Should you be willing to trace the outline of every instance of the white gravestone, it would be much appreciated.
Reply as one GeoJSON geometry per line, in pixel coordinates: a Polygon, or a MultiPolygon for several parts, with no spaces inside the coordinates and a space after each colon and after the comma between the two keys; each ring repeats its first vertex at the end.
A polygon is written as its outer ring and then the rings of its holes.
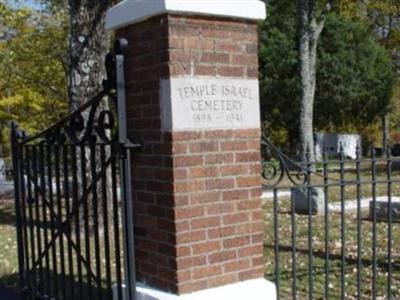
{"type": "Polygon", "coordinates": [[[353,159],[357,159],[356,149],[357,151],[357,145],[361,145],[361,136],[354,134],[342,134],[320,133],[315,133],[315,153],[317,162],[323,160],[323,152],[325,151],[327,157],[337,157],[340,153],[340,147],[343,146],[343,153],[345,157],[353,159]]]}
{"type": "Polygon", "coordinates": [[[0,183],[2,183],[6,182],[6,168],[4,159],[0,159],[0,183]]]}
{"type": "Polygon", "coordinates": [[[197,77],[173,77],[173,78],[161,80],[161,101],[162,127],[163,131],[189,130],[218,129],[260,128],[259,84],[257,79],[239,79],[219,78],[197,77]]]}

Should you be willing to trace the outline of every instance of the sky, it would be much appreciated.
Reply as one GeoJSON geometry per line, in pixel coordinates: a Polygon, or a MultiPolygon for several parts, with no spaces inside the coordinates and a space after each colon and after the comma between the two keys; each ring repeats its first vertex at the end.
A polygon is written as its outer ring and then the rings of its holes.
{"type": "Polygon", "coordinates": [[[11,4],[14,2],[16,6],[25,6],[36,9],[40,9],[41,7],[41,5],[37,2],[33,0],[24,0],[12,1],[13,0],[9,1],[11,4]]]}

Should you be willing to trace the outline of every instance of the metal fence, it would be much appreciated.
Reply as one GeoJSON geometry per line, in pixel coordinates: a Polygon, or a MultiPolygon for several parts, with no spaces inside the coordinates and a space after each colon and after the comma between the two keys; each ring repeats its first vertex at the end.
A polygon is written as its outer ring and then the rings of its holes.
{"type": "Polygon", "coordinates": [[[354,160],[346,158],[342,148],[337,158],[328,158],[325,153],[321,162],[311,162],[309,156],[306,162],[300,163],[293,160],[264,138],[262,144],[266,159],[263,172],[264,182],[264,205],[267,216],[265,249],[268,277],[276,283],[280,299],[400,299],[400,157],[392,157],[390,150],[382,157],[377,157],[373,148],[367,156],[362,157],[360,147],[357,148],[357,158],[354,160]]]}
{"type": "Polygon", "coordinates": [[[21,289],[28,299],[102,299],[135,300],[135,280],[134,251],[130,167],[130,151],[140,146],[129,142],[127,138],[125,112],[125,96],[121,47],[125,42],[119,40],[114,52],[109,54],[106,59],[108,78],[104,83],[104,89],[79,109],[41,133],[30,137],[13,123],[11,130],[18,240],[19,273],[21,289]]]}

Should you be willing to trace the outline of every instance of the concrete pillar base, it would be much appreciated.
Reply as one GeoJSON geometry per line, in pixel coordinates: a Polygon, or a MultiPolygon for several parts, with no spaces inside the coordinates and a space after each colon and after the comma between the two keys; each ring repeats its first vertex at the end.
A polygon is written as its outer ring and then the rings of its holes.
{"type": "MultiPolygon", "coordinates": [[[[273,300],[277,299],[275,284],[264,279],[265,278],[260,278],[223,286],[204,290],[189,294],[181,295],[181,296],[165,292],[140,284],[138,284],[137,291],[137,300],[216,300],[241,300],[245,299],[258,300],[273,300]]],[[[114,300],[118,299],[116,292],[114,289],[114,300]]]]}

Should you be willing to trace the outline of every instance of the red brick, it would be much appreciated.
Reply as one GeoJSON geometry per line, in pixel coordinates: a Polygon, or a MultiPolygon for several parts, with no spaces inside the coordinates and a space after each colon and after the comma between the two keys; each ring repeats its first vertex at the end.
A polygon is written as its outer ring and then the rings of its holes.
{"type": "Polygon", "coordinates": [[[237,234],[244,235],[242,234],[247,234],[258,233],[263,232],[264,228],[264,224],[260,222],[258,223],[254,223],[242,224],[237,227],[237,234]]]}
{"type": "Polygon", "coordinates": [[[190,201],[191,205],[195,205],[208,203],[212,203],[219,200],[221,198],[219,192],[202,192],[200,193],[195,193],[190,196],[190,201]]]}
{"type": "Polygon", "coordinates": [[[184,45],[185,49],[202,50],[214,51],[214,40],[210,39],[200,39],[197,37],[193,37],[195,38],[185,38],[184,41],[184,45]]]}
{"type": "Polygon", "coordinates": [[[219,226],[221,222],[221,218],[218,216],[214,216],[216,217],[208,217],[199,219],[195,219],[191,221],[191,228],[194,230],[205,228],[210,228],[214,227],[219,226]]]}
{"type": "Polygon", "coordinates": [[[235,130],[234,133],[234,137],[240,139],[242,138],[246,139],[255,138],[260,138],[261,135],[261,131],[258,129],[246,129],[242,130],[235,130]]]}
{"type": "Polygon", "coordinates": [[[222,190],[231,189],[235,187],[235,179],[233,178],[227,178],[218,179],[220,178],[216,178],[214,179],[210,179],[206,180],[206,189],[207,191],[214,190],[222,190]]]}
{"type": "Polygon", "coordinates": [[[195,52],[191,51],[171,50],[170,53],[170,61],[173,62],[178,62],[180,63],[185,62],[189,63],[194,62],[200,62],[202,59],[202,57],[200,53],[195,52]]]}
{"type": "Polygon", "coordinates": [[[172,146],[172,151],[171,149],[172,154],[187,154],[188,152],[188,147],[187,143],[173,143],[172,146]]]}
{"type": "Polygon", "coordinates": [[[235,207],[234,203],[225,203],[227,202],[223,203],[207,204],[205,207],[206,211],[206,215],[210,216],[211,215],[221,215],[231,213],[235,211],[235,207]]]}
{"type": "Polygon", "coordinates": [[[237,237],[225,240],[223,243],[224,247],[227,249],[231,248],[235,248],[248,245],[250,244],[250,238],[247,236],[243,237],[237,237]]]}
{"type": "Polygon", "coordinates": [[[182,49],[184,48],[185,40],[179,37],[179,38],[174,37],[170,37],[169,40],[169,47],[172,49],[182,49]]]}
{"type": "Polygon", "coordinates": [[[193,155],[189,155],[187,156],[179,156],[174,158],[174,167],[178,167],[195,166],[202,165],[204,161],[204,157],[201,155],[196,155],[198,156],[193,155]]]}
{"type": "Polygon", "coordinates": [[[175,228],[177,233],[179,233],[186,232],[190,230],[190,222],[187,220],[180,220],[175,223],[175,228]]]}
{"type": "Polygon", "coordinates": [[[251,220],[254,221],[262,221],[264,217],[263,211],[261,209],[253,212],[252,212],[251,216],[251,220]]]}
{"type": "MultiPolygon", "coordinates": [[[[251,198],[260,198],[262,194],[262,190],[261,185],[260,187],[256,187],[251,189],[252,190],[249,190],[251,198]]],[[[261,174],[259,173],[257,172],[257,174],[261,174]]]]}
{"type": "Polygon", "coordinates": [[[228,153],[224,154],[209,154],[205,155],[205,162],[207,165],[220,164],[224,164],[233,163],[234,158],[232,153],[228,153]]]}
{"type": "Polygon", "coordinates": [[[239,202],[238,202],[236,206],[238,211],[249,210],[254,210],[261,209],[262,205],[262,203],[261,199],[252,199],[254,200],[250,200],[239,202]]]}
{"type": "Polygon", "coordinates": [[[216,29],[212,28],[208,28],[203,30],[202,31],[202,35],[206,37],[215,38],[226,38],[227,36],[227,32],[222,28],[216,29]]]}
{"type": "Polygon", "coordinates": [[[193,178],[199,178],[216,177],[219,175],[219,171],[218,167],[210,167],[202,166],[200,167],[194,167],[190,168],[190,177],[193,178]]]}
{"type": "Polygon", "coordinates": [[[198,206],[197,207],[193,207],[179,208],[175,209],[175,217],[177,220],[188,219],[204,216],[205,211],[204,207],[198,206]]]}
{"type": "Polygon", "coordinates": [[[211,52],[213,53],[205,53],[202,55],[201,62],[206,63],[218,64],[227,63],[225,64],[229,63],[230,58],[228,54],[222,53],[215,53],[211,52]]]}
{"type": "Polygon", "coordinates": [[[248,259],[241,259],[243,260],[238,260],[231,262],[225,263],[223,266],[224,272],[228,273],[231,272],[248,269],[251,265],[251,261],[248,259]]]}
{"type": "Polygon", "coordinates": [[[218,143],[214,142],[199,142],[197,143],[192,143],[190,146],[190,151],[191,153],[195,153],[214,152],[219,150],[219,146],[218,143]]]}
{"type": "Polygon", "coordinates": [[[225,285],[239,281],[238,280],[238,274],[228,274],[214,278],[211,278],[209,281],[209,288],[211,288],[225,285]]]}
{"type": "Polygon", "coordinates": [[[223,197],[222,195],[223,201],[246,200],[249,199],[249,191],[247,190],[234,190],[232,191],[227,191],[223,192],[223,197]]]}
{"type": "Polygon", "coordinates": [[[229,250],[227,251],[219,252],[211,254],[208,255],[208,260],[210,264],[220,263],[236,259],[237,257],[237,255],[236,250],[229,250]]]}
{"type": "Polygon", "coordinates": [[[192,251],[193,255],[195,255],[207,253],[211,253],[217,251],[221,249],[221,241],[207,241],[207,242],[196,244],[192,246],[192,251]]]}
{"type": "Polygon", "coordinates": [[[188,246],[179,246],[178,248],[177,246],[176,253],[177,257],[181,257],[190,256],[191,254],[191,248],[188,246]]]}
{"type": "Polygon", "coordinates": [[[178,182],[174,184],[174,189],[175,193],[186,193],[195,192],[204,191],[205,187],[205,184],[203,180],[199,180],[195,181],[192,181],[178,182]]]}
{"type": "Polygon", "coordinates": [[[217,68],[217,74],[221,76],[230,77],[242,77],[244,73],[244,69],[245,68],[241,67],[222,66],[221,66],[217,68]]]}
{"type": "MultiPolygon", "coordinates": [[[[222,176],[237,175],[244,175],[248,173],[248,166],[244,165],[230,165],[226,166],[222,166],[221,169],[221,174],[222,176]]],[[[261,173],[262,172],[258,173],[261,174],[261,173]]]]}
{"type": "Polygon", "coordinates": [[[257,55],[258,51],[258,49],[257,44],[253,43],[249,44],[247,44],[246,47],[246,52],[249,54],[253,54],[257,55]]]}
{"type": "MultiPolygon", "coordinates": [[[[180,169],[176,168],[173,170],[173,174],[171,174],[171,178],[173,175],[173,179],[176,180],[182,180],[187,179],[188,175],[188,170],[186,169],[180,169]]],[[[166,179],[168,178],[164,178],[162,179],[166,179]]],[[[170,171],[169,173],[171,173],[170,171]]]]}
{"type": "Polygon", "coordinates": [[[245,212],[241,212],[243,213],[235,213],[223,216],[223,224],[227,225],[244,223],[249,221],[250,217],[249,213],[245,212]]]}
{"type": "Polygon", "coordinates": [[[261,255],[263,252],[263,246],[261,245],[255,245],[257,246],[252,245],[254,246],[249,246],[238,250],[238,253],[239,257],[245,257],[257,255],[261,255]]]}
{"type": "Polygon", "coordinates": [[[239,53],[243,52],[243,45],[239,42],[235,41],[219,40],[221,41],[217,41],[215,45],[215,50],[217,51],[233,53],[239,53]]]}
{"type": "Polygon", "coordinates": [[[222,267],[218,265],[212,265],[210,266],[202,267],[193,269],[192,271],[192,275],[193,279],[200,279],[208,277],[212,277],[218,275],[222,273],[222,267]]]}
{"type": "Polygon", "coordinates": [[[216,68],[215,66],[211,65],[195,65],[195,75],[202,76],[216,76],[217,73],[216,68]]]}
{"type": "Polygon", "coordinates": [[[248,146],[247,141],[239,140],[241,141],[230,141],[222,142],[221,145],[221,150],[224,151],[241,151],[248,150],[248,146]]]}
{"type": "Polygon", "coordinates": [[[262,278],[264,275],[264,267],[262,266],[257,266],[259,267],[254,267],[247,271],[242,271],[244,272],[239,273],[239,279],[242,281],[254,279],[258,278],[262,278]]]}
{"type": "Polygon", "coordinates": [[[200,231],[192,232],[178,233],[176,237],[177,243],[180,245],[187,244],[195,242],[202,241],[206,239],[206,231],[202,230],[200,231]]]}
{"type": "Polygon", "coordinates": [[[178,258],[177,261],[177,265],[178,269],[182,269],[181,270],[199,266],[200,265],[205,265],[207,262],[206,256],[202,255],[200,256],[194,256],[183,258],[178,258]]]}
{"type": "Polygon", "coordinates": [[[262,182],[262,180],[261,175],[257,176],[241,177],[239,177],[236,179],[236,183],[238,188],[244,188],[257,186],[261,186],[262,182]]]}
{"type": "Polygon", "coordinates": [[[262,243],[264,239],[264,234],[262,233],[258,233],[260,234],[255,234],[251,236],[251,243],[253,244],[262,243]]]}
{"type": "Polygon", "coordinates": [[[262,167],[261,163],[256,163],[258,164],[253,164],[248,166],[249,170],[249,173],[254,174],[261,174],[262,172],[262,167]]]}
{"type": "Polygon", "coordinates": [[[200,133],[202,132],[187,131],[184,131],[180,132],[174,132],[172,136],[173,141],[187,141],[200,139],[202,134],[200,133]]]}
{"type": "Polygon", "coordinates": [[[244,66],[253,65],[257,65],[258,63],[258,57],[255,55],[233,55],[231,60],[232,64],[237,65],[246,65],[244,66]]]}
{"type": "Polygon", "coordinates": [[[178,271],[177,274],[177,281],[179,282],[183,282],[181,283],[185,282],[190,281],[192,277],[191,276],[191,271],[189,270],[184,270],[182,271],[178,271]]]}
{"type": "Polygon", "coordinates": [[[242,162],[256,162],[261,160],[261,156],[260,152],[245,152],[243,153],[236,153],[235,156],[236,157],[235,161],[239,163],[242,162]]]}
{"type": "Polygon", "coordinates": [[[259,78],[259,69],[256,67],[247,67],[246,70],[246,76],[250,78],[259,78]]]}
{"type": "Polygon", "coordinates": [[[178,284],[179,293],[182,294],[192,293],[200,290],[204,290],[207,289],[208,285],[208,280],[200,280],[198,281],[192,281],[188,283],[183,283],[178,284]]]}
{"type": "Polygon", "coordinates": [[[255,266],[259,266],[264,264],[264,256],[262,255],[257,256],[259,257],[255,257],[251,259],[252,265],[255,266]]]}
{"type": "Polygon", "coordinates": [[[216,138],[225,139],[234,137],[233,136],[233,130],[215,130],[211,131],[206,131],[204,135],[205,138],[213,139],[216,138]]]}
{"type": "Polygon", "coordinates": [[[236,234],[236,230],[234,226],[229,226],[231,227],[223,227],[219,228],[211,229],[208,230],[208,237],[211,239],[216,239],[224,237],[230,237],[235,235],[236,234]]]}

